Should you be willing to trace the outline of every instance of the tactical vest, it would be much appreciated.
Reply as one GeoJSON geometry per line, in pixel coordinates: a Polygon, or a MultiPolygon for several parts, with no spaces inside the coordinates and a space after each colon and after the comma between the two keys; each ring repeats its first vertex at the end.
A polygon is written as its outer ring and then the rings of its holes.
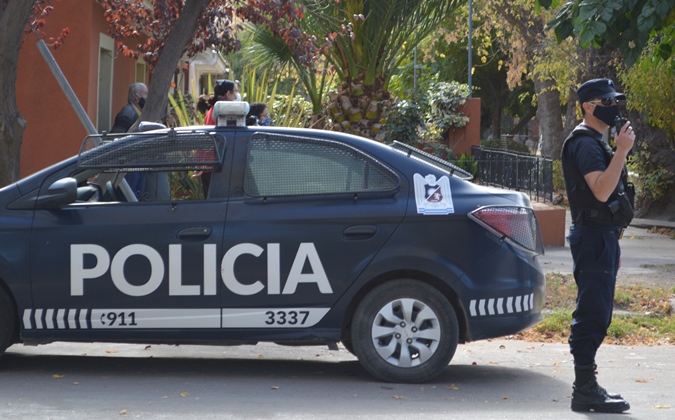
{"type": "Polygon", "coordinates": [[[595,196],[585,180],[584,176],[573,166],[568,162],[565,151],[567,146],[572,139],[581,136],[587,136],[597,141],[604,153],[605,166],[608,167],[614,154],[610,146],[597,137],[597,133],[586,127],[580,125],[575,128],[565,140],[562,149],[561,159],[564,178],[573,222],[578,225],[591,224],[611,224],[625,227],[629,225],[634,215],[634,198],[635,192],[633,184],[628,182],[627,167],[624,165],[619,181],[614,191],[606,202],[600,202],[595,196]]]}

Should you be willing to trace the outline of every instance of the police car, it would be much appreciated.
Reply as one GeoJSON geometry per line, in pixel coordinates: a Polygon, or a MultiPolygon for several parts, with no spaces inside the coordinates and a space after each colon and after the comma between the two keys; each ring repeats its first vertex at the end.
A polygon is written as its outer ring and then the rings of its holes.
{"type": "Polygon", "coordinates": [[[364,369],[383,382],[426,382],[445,370],[459,344],[517,333],[540,322],[546,280],[535,256],[543,252],[539,228],[528,198],[522,193],[479,186],[470,182],[471,176],[456,166],[402,143],[383,144],[352,135],[319,130],[244,126],[248,103],[216,103],[217,125],[174,129],[157,129],[119,136],[101,135],[87,137],[78,155],[0,189],[0,355],[11,344],[38,345],[56,341],[234,345],[267,342],[294,345],[332,345],[339,341],[359,359],[364,369]],[[145,193],[130,181],[132,175],[145,177],[145,193]],[[208,191],[193,187],[208,179],[208,191]]]}

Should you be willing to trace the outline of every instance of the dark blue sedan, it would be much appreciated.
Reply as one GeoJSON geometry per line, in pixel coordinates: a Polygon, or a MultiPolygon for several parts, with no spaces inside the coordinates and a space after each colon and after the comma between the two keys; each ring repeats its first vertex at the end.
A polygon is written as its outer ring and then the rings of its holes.
{"type": "Polygon", "coordinates": [[[376,379],[395,382],[427,382],[446,369],[460,343],[514,334],[540,322],[546,281],[536,257],[542,251],[541,234],[528,198],[523,193],[483,187],[470,182],[470,175],[449,163],[402,143],[386,145],[355,136],[328,131],[243,126],[236,112],[218,104],[219,125],[148,131],[118,136],[103,135],[87,137],[78,155],[0,189],[0,353],[15,342],[33,345],[57,341],[237,345],[264,341],[290,345],[343,344],[376,379]]]}

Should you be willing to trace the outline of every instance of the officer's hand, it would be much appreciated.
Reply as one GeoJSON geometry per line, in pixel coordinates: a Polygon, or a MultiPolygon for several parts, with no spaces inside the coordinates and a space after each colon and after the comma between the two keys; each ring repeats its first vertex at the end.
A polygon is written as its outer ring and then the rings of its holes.
{"type": "Polygon", "coordinates": [[[627,121],[623,126],[616,136],[615,141],[617,149],[617,152],[622,152],[625,156],[631,150],[634,144],[635,138],[635,133],[630,125],[630,121],[627,121]]]}

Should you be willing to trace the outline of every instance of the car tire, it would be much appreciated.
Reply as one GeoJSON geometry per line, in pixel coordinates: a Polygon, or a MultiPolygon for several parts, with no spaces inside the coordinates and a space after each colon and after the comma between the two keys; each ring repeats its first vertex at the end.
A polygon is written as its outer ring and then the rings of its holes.
{"type": "Polygon", "coordinates": [[[341,342],[347,351],[353,355],[355,355],[353,345],[351,339],[343,339],[341,342]]]}
{"type": "Polygon", "coordinates": [[[373,376],[385,382],[410,383],[428,382],[442,372],[453,357],[459,340],[459,329],[456,314],[451,304],[437,289],[423,282],[407,279],[399,279],[382,284],[368,293],[359,304],[352,320],[352,341],[354,352],[362,366],[373,376]]]}
{"type": "Polygon", "coordinates": [[[12,342],[15,324],[15,317],[14,306],[9,296],[0,285],[0,355],[2,355],[6,349],[12,342]]]}

